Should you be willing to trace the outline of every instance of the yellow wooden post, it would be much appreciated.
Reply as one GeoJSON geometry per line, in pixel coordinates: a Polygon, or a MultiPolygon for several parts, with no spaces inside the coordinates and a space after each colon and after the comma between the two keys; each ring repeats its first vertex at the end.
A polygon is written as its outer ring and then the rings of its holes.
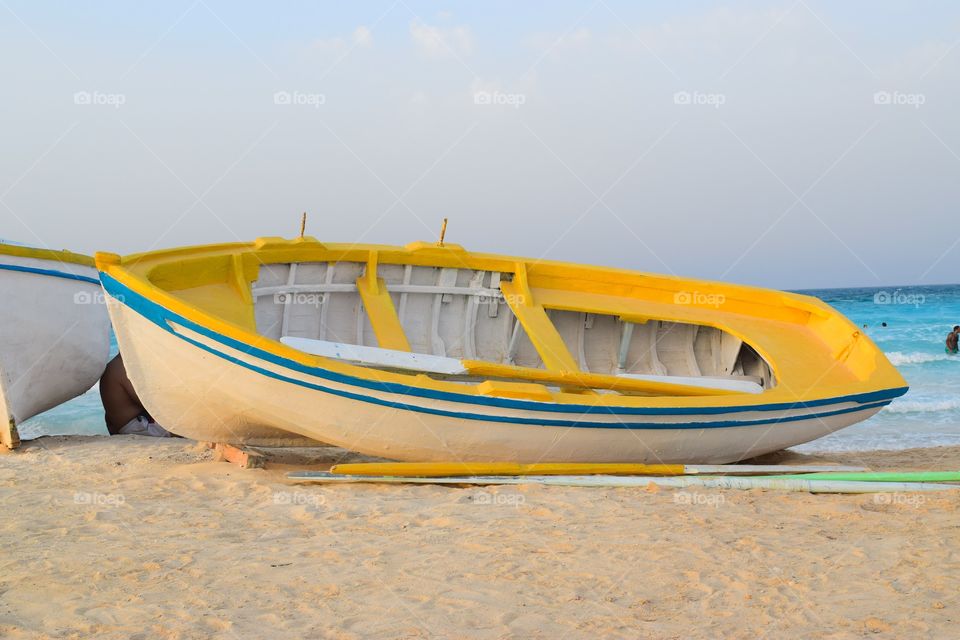
{"type": "Polygon", "coordinates": [[[378,343],[381,348],[405,351],[412,351],[384,281],[377,277],[378,254],[375,250],[370,252],[365,274],[356,280],[357,287],[378,343]]]}
{"type": "Polygon", "coordinates": [[[520,322],[548,370],[563,372],[576,372],[580,370],[576,361],[567,348],[562,338],[547,315],[545,309],[534,301],[528,281],[525,264],[518,263],[512,282],[501,281],[501,289],[507,303],[520,322]]]}

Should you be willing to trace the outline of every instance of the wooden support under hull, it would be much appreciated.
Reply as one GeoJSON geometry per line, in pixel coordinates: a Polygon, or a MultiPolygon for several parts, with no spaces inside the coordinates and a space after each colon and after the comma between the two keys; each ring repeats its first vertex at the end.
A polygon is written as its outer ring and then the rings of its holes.
{"type": "Polygon", "coordinates": [[[12,420],[8,423],[0,426],[0,445],[10,450],[18,448],[20,444],[19,434],[17,428],[12,420]]]}
{"type": "Polygon", "coordinates": [[[266,456],[261,453],[247,449],[223,443],[219,443],[207,442],[206,444],[209,448],[214,450],[219,459],[235,464],[241,468],[251,469],[264,468],[266,461],[266,456]]]}

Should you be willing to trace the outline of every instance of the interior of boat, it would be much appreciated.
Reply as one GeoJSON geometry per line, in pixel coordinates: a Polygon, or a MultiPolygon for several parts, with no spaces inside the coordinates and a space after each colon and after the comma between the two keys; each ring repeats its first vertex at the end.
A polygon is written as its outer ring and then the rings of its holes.
{"type": "MultiPolygon", "coordinates": [[[[563,349],[531,340],[509,292],[513,273],[404,264],[376,264],[374,278],[367,277],[368,263],[343,261],[262,264],[252,289],[256,327],[260,334],[314,355],[337,358],[366,367],[428,375],[434,378],[470,383],[497,377],[496,371],[480,376],[465,362],[479,362],[538,370],[555,369],[554,360],[575,371],[628,381],[633,380],[695,387],[715,393],[759,393],[776,385],[770,365],[748,344],[734,335],[711,326],[652,319],[634,321],[617,316],[545,308],[547,321],[562,340],[563,349]]],[[[626,385],[600,389],[588,384],[589,392],[649,394],[626,385]]]]}

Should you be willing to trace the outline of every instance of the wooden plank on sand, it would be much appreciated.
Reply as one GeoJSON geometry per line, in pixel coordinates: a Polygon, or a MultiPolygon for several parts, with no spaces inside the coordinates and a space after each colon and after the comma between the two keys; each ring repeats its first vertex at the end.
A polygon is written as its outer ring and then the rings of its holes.
{"type": "Polygon", "coordinates": [[[264,468],[266,461],[266,456],[261,453],[238,447],[224,443],[217,443],[209,442],[206,443],[209,448],[214,449],[220,459],[230,462],[242,468],[264,468]]]}

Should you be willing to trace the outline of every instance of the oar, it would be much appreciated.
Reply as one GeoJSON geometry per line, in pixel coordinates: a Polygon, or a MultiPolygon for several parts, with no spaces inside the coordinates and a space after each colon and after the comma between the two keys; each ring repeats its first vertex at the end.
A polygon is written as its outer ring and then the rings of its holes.
{"type": "Polygon", "coordinates": [[[880,482],[960,482],[960,471],[930,471],[926,472],[892,472],[816,473],[801,475],[792,475],[778,476],[779,479],[796,479],[842,481],[880,482]]]}
{"type": "MultiPolygon", "coordinates": [[[[282,335],[280,340],[283,344],[309,354],[352,362],[365,366],[373,366],[419,373],[433,373],[443,376],[469,376],[531,382],[577,389],[603,389],[659,396],[704,396],[761,393],[763,388],[747,381],[731,379],[716,379],[708,377],[668,376],[611,375],[579,371],[556,371],[476,360],[466,360],[434,355],[409,353],[410,351],[341,343],[282,335]]],[[[364,293],[364,286],[360,286],[360,292],[364,293]]]]}
{"type": "Polygon", "coordinates": [[[444,485],[508,485],[531,484],[582,487],[641,487],[651,485],[674,488],[698,487],[716,489],[758,489],[821,493],[855,493],[920,492],[953,490],[960,489],[959,485],[913,482],[870,482],[788,479],[773,477],[708,477],[686,476],[671,477],[649,476],[610,476],[584,475],[548,476],[418,477],[336,475],[325,472],[288,472],[287,477],[298,482],[333,483],[439,484],[444,485]]]}
{"type": "Polygon", "coordinates": [[[577,475],[653,475],[674,476],[704,474],[797,474],[821,472],[846,472],[867,471],[862,467],[831,465],[788,466],[784,465],[692,465],[670,464],[604,463],[539,463],[525,464],[505,462],[384,462],[339,464],[332,467],[330,473],[340,475],[364,475],[410,477],[471,476],[577,475]]]}

